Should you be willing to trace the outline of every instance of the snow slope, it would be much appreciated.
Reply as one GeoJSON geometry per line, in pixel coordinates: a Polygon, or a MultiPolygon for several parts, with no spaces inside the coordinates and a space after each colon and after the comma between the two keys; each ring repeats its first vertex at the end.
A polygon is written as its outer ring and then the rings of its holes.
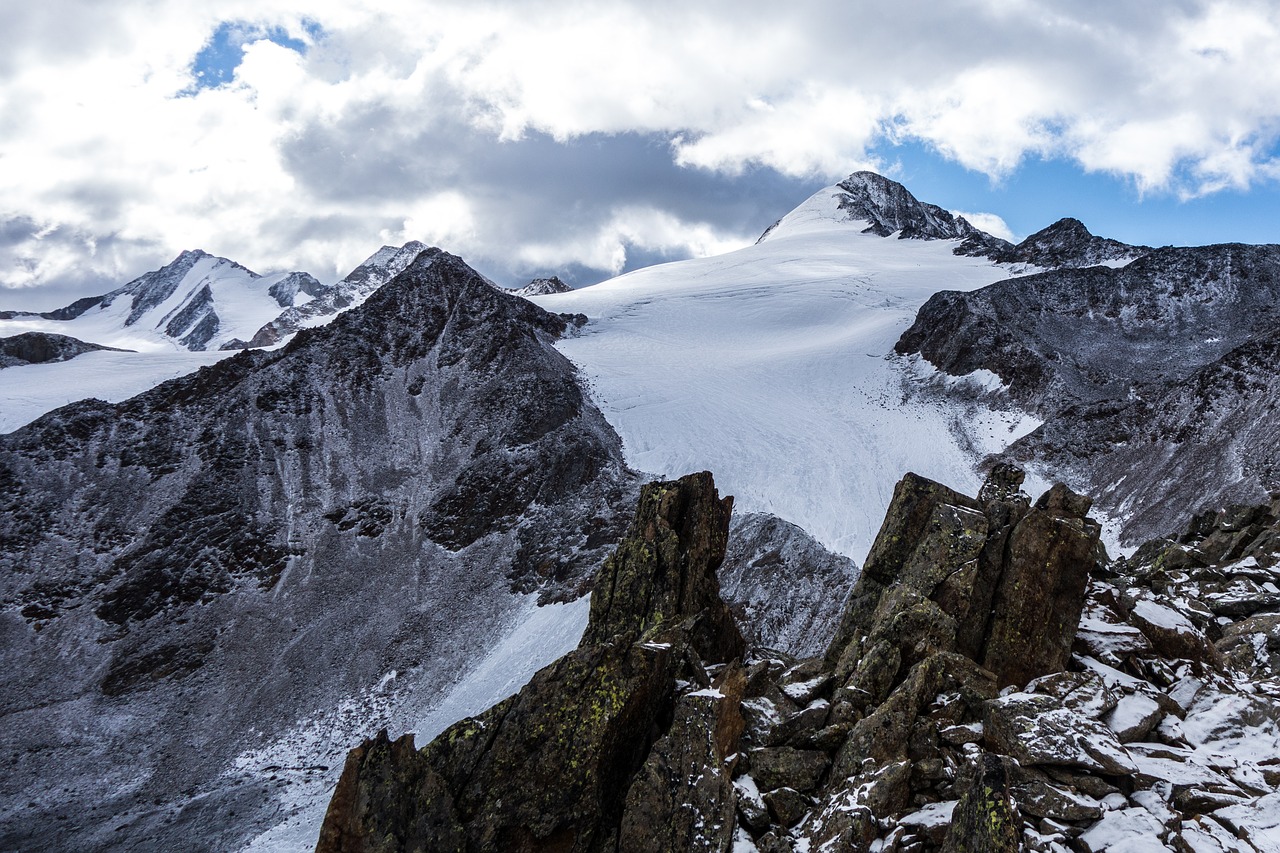
{"type": "Polygon", "coordinates": [[[909,470],[973,493],[982,483],[973,466],[980,454],[999,450],[1039,424],[1019,412],[994,410],[978,403],[962,406],[917,393],[919,366],[892,355],[893,345],[928,297],[940,289],[971,290],[1010,276],[1009,270],[983,258],[955,256],[958,240],[905,240],[862,233],[868,222],[848,219],[838,206],[838,187],[818,192],[777,224],[760,243],[725,255],[650,267],[574,292],[532,297],[551,311],[585,313],[591,320],[581,333],[558,346],[585,373],[600,408],[623,439],[628,463],[644,471],[671,477],[706,468],[714,472],[722,492],[735,495],[739,511],[767,511],[802,526],[827,547],[861,561],[876,534],[896,482],[909,470]]]}
{"type": "Polygon", "coordinates": [[[170,350],[151,352],[89,352],[63,362],[27,365],[0,371],[0,434],[11,432],[52,410],[72,402],[93,397],[109,402],[119,402],[151,389],[163,382],[184,375],[233,355],[235,351],[191,352],[170,350]]]}

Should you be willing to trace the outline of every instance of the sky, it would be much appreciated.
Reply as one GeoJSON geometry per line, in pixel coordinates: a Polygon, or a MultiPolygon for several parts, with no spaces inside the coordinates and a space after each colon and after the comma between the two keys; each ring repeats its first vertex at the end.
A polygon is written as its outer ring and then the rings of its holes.
{"type": "Polygon", "coordinates": [[[51,309],[84,295],[104,292],[197,247],[263,272],[298,269],[335,281],[380,246],[416,239],[457,253],[494,280],[511,286],[554,273],[579,287],[651,263],[723,252],[746,244],[808,195],[858,169],[873,169],[901,181],[920,199],[960,212],[996,235],[1018,240],[1066,215],[1082,219],[1094,233],[1145,245],[1280,241],[1280,3],[1170,0],[989,0],[854,2],[848,0],[576,2],[210,0],[197,4],[149,0],[46,0],[0,7],[0,308],[51,309]]]}

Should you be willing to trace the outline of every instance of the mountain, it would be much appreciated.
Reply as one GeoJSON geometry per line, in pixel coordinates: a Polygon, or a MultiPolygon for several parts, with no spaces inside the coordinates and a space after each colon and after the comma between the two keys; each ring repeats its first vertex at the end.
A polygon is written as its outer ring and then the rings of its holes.
{"type": "Polygon", "coordinates": [[[916,354],[949,375],[964,376],[983,370],[998,377],[1008,399],[1046,421],[1042,427],[1008,449],[1009,457],[1067,480],[1098,495],[1100,508],[1119,518],[1125,540],[1132,545],[1183,522],[1188,513],[1261,498],[1280,486],[1280,466],[1270,436],[1278,413],[1272,361],[1280,328],[1280,246],[1227,245],[1155,249],[1120,268],[1061,269],[1001,282],[972,292],[942,291],[929,298],[894,348],[899,354],[916,354]]]}
{"type": "Polygon", "coordinates": [[[510,292],[517,296],[524,297],[539,296],[557,293],[569,292],[573,289],[558,278],[554,276],[549,278],[541,278],[532,280],[529,284],[517,289],[509,289],[510,292]]]}
{"type": "Polygon", "coordinates": [[[597,578],[588,626],[578,647],[535,674],[521,690],[478,716],[462,719],[419,750],[411,734],[392,740],[384,729],[349,754],[319,834],[318,853],[373,850],[676,851],[913,850],[986,851],[1274,850],[1280,825],[1280,687],[1268,639],[1280,614],[1280,595],[1258,586],[1247,603],[1235,589],[1241,580],[1275,579],[1276,505],[1201,518],[1179,543],[1153,541],[1132,563],[1107,561],[1087,498],[1056,485],[1033,504],[1020,490],[1022,471],[1001,465],[974,499],[910,473],[898,484],[883,525],[825,656],[801,660],[748,646],[719,593],[716,570],[725,552],[732,501],[720,498],[708,473],[645,486],[628,532],[597,578]],[[1210,612],[1184,617],[1188,596],[1208,602],[1210,612]]]}
{"type": "Polygon", "coordinates": [[[9,762],[0,790],[0,849],[300,850],[323,844],[390,845],[440,830],[437,847],[798,850],[1079,849],[1276,850],[1275,508],[1265,489],[1274,454],[1274,332],[1268,247],[1145,250],[1095,237],[1066,219],[1012,247],[881,177],[861,173],[815,194],[742,251],[648,268],[581,290],[514,298],[444,251],[382,250],[340,314],[268,314],[248,334],[293,335],[273,350],[165,353],[206,369],[170,382],[150,353],[86,352],[69,360],[0,371],[0,421],[52,388],[76,401],[0,438],[0,740],[9,762]],[[1162,535],[1126,560],[1108,560],[1101,546],[1138,541],[1162,535]],[[368,295],[366,285],[403,261],[403,269],[368,295]]]}
{"type": "MultiPolygon", "coordinates": [[[[495,700],[579,639],[591,576],[624,527],[640,478],[623,463],[620,442],[553,344],[577,318],[552,314],[493,287],[456,257],[430,248],[359,306],[277,350],[243,352],[117,405],[90,399],[59,409],[0,440],[0,744],[15,759],[0,786],[0,849],[204,850],[278,847],[280,834],[314,835],[342,753],[374,724],[432,733],[495,700]]],[[[851,562],[827,554],[799,530],[772,527],[756,522],[749,538],[769,559],[730,568],[743,590],[756,591],[802,570],[817,579],[854,576],[851,562]]],[[[787,616],[765,607],[776,625],[796,618],[820,635],[835,629],[829,591],[815,584],[790,596],[787,616]]],[[[795,633],[779,629],[769,636],[784,647],[795,633]]]]}
{"type": "Polygon", "coordinates": [[[341,281],[325,286],[307,273],[295,272],[261,276],[234,262],[198,250],[185,251],[163,268],[146,274],[102,296],[84,298],[53,312],[0,312],[0,331],[24,332],[29,330],[62,333],[96,344],[146,350],[177,348],[193,351],[240,349],[274,344],[302,328],[326,322],[342,310],[357,305],[406,267],[426,246],[414,241],[398,249],[385,246],[341,281]]]}
{"type": "Polygon", "coordinates": [[[916,207],[906,190],[879,177],[857,176],[819,191],[781,219],[761,242],[727,254],[650,267],[571,292],[531,297],[548,310],[586,315],[584,331],[557,344],[585,376],[604,415],[621,435],[627,460],[634,468],[673,479],[693,470],[710,470],[743,513],[768,512],[802,528],[830,550],[860,561],[874,539],[895,483],[907,469],[973,491],[982,484],[975,465],[985,454],[1000,451],[1039,422],[1007,405],[955,405],[905,397],[905,388],[916,380],[910,362],[893,357],[893,347],[921,306],[942,287],[970,291],[1009,277],[1014,271],[985,257],[956,254],[965,239],[892,239],[869,230],[868,216],[883,222],[947,222],[945,211],[916,207]],[[877,187],[894,206],[881,212],[864,206],[853,217],[850,187],[862,186],[869,198],[877,187]],[[977,440],[965,430],[969,424],[982,434],[977,440]]]}
{"type": "Polygon", "coordinates": [[[244,346],[257,347],[274,345],[300,329],[323,324],[341,311],[360,304],[380,287],[400,273],[427,247],[418,241],[411,241],[400,247],[384,246],[335,285],[320,288],[309,301],[290,306],[277,317],[259,328],[244,346]]]}
{"type": "Polygon", "coordinates": [[[1064,218],[1028,237],[1017,245],[991,254],[993,259],[1003,263],[1021,263],[1043,268],[1079,268],[1095,266],[1122,266],[1152,251],[1149,247],[1133,246],[1091,234],[1082,222],[1073,218],[1064,218]]]}

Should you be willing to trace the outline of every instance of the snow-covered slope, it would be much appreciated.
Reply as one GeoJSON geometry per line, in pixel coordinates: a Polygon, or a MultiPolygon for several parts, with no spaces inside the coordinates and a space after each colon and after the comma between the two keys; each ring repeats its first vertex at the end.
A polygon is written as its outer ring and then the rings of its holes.
{"type": "Polygon", "coordinates": [[[708,468],[742,511],[767,511],[800,525],[829,548],[861,560],[875,535],[897,480],[907,469],[974,491],[982,483],[973,466],[979,455],[999,449],[1037,425],[1019,413],[933,402],[923,395],[907,394],[916,365],[892,355],[893,345],[926,299],[939,290],[970,290],[1007,277],[1010,272],[986,259],[954,255],[960,239],[888,239],[866,232],[867,220],[851,219],[841,203],[845,190],[833,186],[814,195],[775,225],[760,243],[725,255],[650,267],[574,292],[533,297],[551,311],[584,313],[591,319],[581,333],[557,345],[587,376],[599,406],[623,439],[627,462],[641,470],[671,476],[708,468]]]}

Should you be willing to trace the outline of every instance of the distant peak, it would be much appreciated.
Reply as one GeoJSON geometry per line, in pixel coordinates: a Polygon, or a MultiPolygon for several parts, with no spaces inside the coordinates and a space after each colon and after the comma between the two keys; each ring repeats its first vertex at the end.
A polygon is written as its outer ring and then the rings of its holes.
{"type": "Polygon", "coordinates": [[[1031,242],[1037,238],[1044,238],[1054,236],[1069,236],[1073,238],[1090,238],[1094,236],[1080,220],[1070,217],[1064,217],[1026,239],[1031,242]]]}
{"type": "Polygon", "coordinates": [[[182,264],[193,264],[205,258],[214,257],[202,249],[189,249],[181,251],[175,259],[165,266],[172,267],[182,264]]]}

